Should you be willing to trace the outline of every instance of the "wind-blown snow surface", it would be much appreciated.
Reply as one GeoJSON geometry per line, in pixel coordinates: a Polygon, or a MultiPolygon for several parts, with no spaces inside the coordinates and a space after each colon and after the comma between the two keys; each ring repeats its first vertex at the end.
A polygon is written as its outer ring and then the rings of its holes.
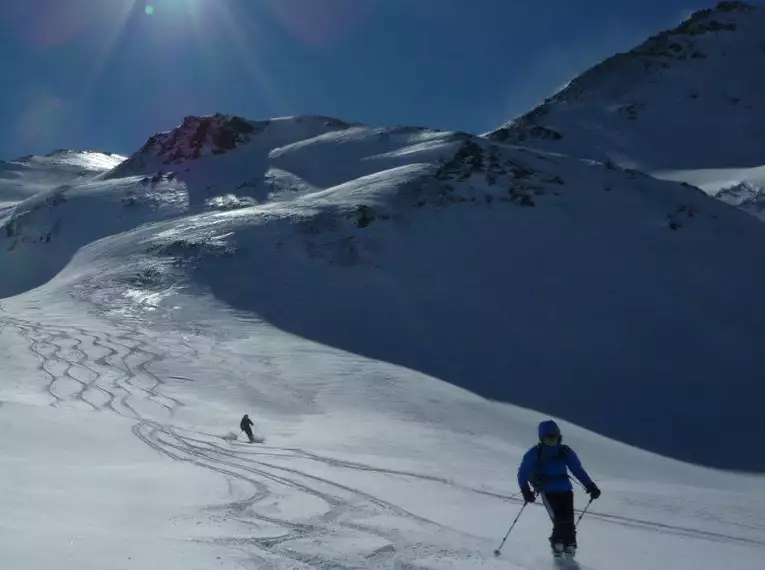
{"type": "Polygon", "coordinates": [[[759,568],[765,547],[764,479],[689,465],[620,443],[617,439],[700,463],[762,471],[762,461],[740,434],[756,432],[759,356],[757,339],[765,319],[754,300],[765,284],[763,270],[752,260],[765,234],[762,225],[696,190],[623,170],[498,145],[466,135],[413,129],[371,129],[320,118],[284,119],[259,124],[220,116],[186,120],[184,137],[168,133],[98,178],[21,200],[0,221],[0,325],[0,446],[1,509],[0,562],[18,568],[407,568],[552,568],[545,540],[550,526],[542,508],[528,508],[498,560],[491,555],[519,507],[513,475],[522,454],[533,442],[541,413],[480,397],[490,396],[597,428],[610,439],[563,421],[566,437],[605,492],[580,526],[581,568],[710,568],[733,562],[743,570],[759,568]],[[250,413],[266,442],[255,446],[231,439],[242,413],[250,413]]]}
{"type": "Polygon", "coordinates": [[[762,105],[765,78],[760,71],[765,65],[762,30],[765,25],[765,7],[726,1],[709,10],[699,11],[675,29],[658,34],[629,52],[612,57],[581,75],[533,111],[488,134],[491,139],[619,164],[645,171],[750,168],[765,164],[765,109],[762,105]]]}

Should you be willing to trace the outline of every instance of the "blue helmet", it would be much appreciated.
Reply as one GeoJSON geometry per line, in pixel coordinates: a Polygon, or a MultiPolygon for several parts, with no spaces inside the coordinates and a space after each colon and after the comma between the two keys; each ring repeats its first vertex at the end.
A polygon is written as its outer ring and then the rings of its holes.
{"type": "Polygon", "coordinates": [[[546,420],[541,422],[538,427],[538,435],[540,440],[546,436],[556,436],[560,437],[561,435],[560,429],[556,422],[552,420],[546,420]]]}

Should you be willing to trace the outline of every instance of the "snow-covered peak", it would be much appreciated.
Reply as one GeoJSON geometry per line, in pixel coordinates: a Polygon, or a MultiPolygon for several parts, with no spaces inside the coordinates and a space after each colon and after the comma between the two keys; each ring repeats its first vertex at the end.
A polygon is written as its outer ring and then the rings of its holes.
{"type": "Polygon", "coordinates": [[[8,161],[0,161],[0,213],[7,207],[36,193],[48,191],[60,186],[83,182],[109,171],[124,161],[126,157],[117,154],[92,151],[70,150],[56,150],[44,156],[31,155],[8,161]]]}
{"type": "Polygon", "coordinates": [[[765,76],[760,72],[765,66],[765,8],[740,2],[721,2],[713,9],[701,10],[672,30],[659,33],[627,53],[617,54],[582,74],[534,110],[487,134],[494,141],[522,144],[645,170],[751,167],[765,163],[765,106],[761,95],[765,90],[765,76]]]}
{"type": "Polygon", "coordinates": [[[152,154],[158,157],[160,161],[166,164],[177,163],[197,158],[203,154],[220,154],[233,149],[250,140],[251,135],[257,132],[264,125],[251,122],[236,116],[218,114],[204,117],[189,116],[184,119],[181,125],[169,131],[152,135],[139,152],[139,154],[152,154]]]}
{"type": "Polygon", "coordinates": [[[742,182],[733,186],[721,190],[714,196],[723,201],[737,207],[765,221],[765,188],[757,185],[751,182],[742,182]]]}
{"type": "Polygon", "coordinates": [[[115,177],[133,174],[145,174],[160,169],[167,169],[170,165],[175,166],[210,155],[221,155],[248,145],[254,138],[267,131],[270,138],[282,144],[293,142],[304,138],[351,127],[351,125],[333,118],[312,116],[302,117],[289,117],[260,121],[253,121],[237,116],[218,113],[206,116],[187,116],[180,125],[173,129],[152,135],[138,152],[133,155],[108,176],[115,177]]]}
{"type": "Polygon", "coordinates": [[[0,170],[6,170],[21,169],[25,168],[32,169],[64,169],[68,168],[91,172],[103,172],[113,168],[128,158],[115,153],[88,150],[58,149],[42,156],[29,155],[9,161],[0,161],[0,170]]]}

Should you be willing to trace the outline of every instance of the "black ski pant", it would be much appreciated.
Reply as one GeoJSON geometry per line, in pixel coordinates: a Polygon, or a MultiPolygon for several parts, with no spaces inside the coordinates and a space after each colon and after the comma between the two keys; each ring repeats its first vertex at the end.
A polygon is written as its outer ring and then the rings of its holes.
{"type": "Polygon", "coordinates": [[[242,428],[244,432],[245,432],[251,443],[254,442],[254,436],[251,428],[248,424],[242,428]]]}
{"type": "Polygon", "coordinates": [[[565,546],[576,546],[576,530],[574,520],[574,496],[573,491],[565,491],[561,492],[545,492],[541,493],[543,503],[553,523],[553,529],[550,538],[550,544],[561,543],[565,546]]]}

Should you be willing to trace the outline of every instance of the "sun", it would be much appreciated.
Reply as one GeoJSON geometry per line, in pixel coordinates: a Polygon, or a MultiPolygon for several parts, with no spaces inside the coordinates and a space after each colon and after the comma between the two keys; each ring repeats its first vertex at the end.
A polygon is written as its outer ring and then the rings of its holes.
{"type": "Polygon", "coordinates": [[[144,14],[150,16],[155,14],[171,12],[176,13],[180,11],[191,14],[203,8],[202,3],[198,0],[135,0],[143,5],[143,10],[144,14]]]}
{"type": "MultiPolygon", "coordinates": [[[[276,92],[275,81],[264,61],[264,53],[273,51],[265,18],[256,17],[270,5],[260,0],[250,0],[259,5],[252,9],[249,2],[240,3],[226,0],[77,0],[94,8],[90,13],[96,30],[89,55],[89,68],[81,83],[80,98],[87,99],[106,78],[110,77],[109,68],[115,60],[127,61],[141,60],[134,64],[148,76],[161,77],[158,81],[182,86],[192,77],[209,85],[221,84],[228,80],[256,86],[262,96],[275,101],[283,101],[285,94],[276,92]]],[[[190,100],[195,97],[194,89],[185,89],[190,100]]],[[[153,87],[159,93],[159,84],[153,87]]]]}

